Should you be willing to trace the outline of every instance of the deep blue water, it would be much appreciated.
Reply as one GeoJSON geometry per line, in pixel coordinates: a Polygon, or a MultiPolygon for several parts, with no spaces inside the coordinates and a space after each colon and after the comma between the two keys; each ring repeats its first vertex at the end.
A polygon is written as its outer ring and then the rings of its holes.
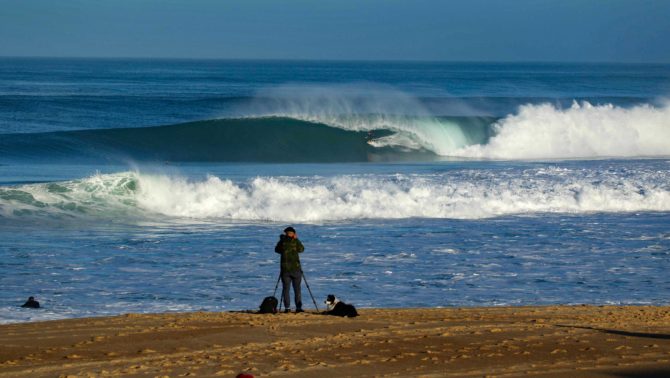
{"type": "Polygon", "coordinates": [[[254,309],[275,287],[279,257],[272,251],[278,235],[286,225],[294,225],[307,249],[302,257],[306,277],[319,304],[331,293],[360,307],[486,306],[579,303],[602,304],[670,304],[670,133],[670,65],[615,65],[434,63],[0,59],[0,287],[0,322],[8,322],[141,312],[254,309]],[[36,311],[17,308],[31,294],[45,307],[36,311]]]}

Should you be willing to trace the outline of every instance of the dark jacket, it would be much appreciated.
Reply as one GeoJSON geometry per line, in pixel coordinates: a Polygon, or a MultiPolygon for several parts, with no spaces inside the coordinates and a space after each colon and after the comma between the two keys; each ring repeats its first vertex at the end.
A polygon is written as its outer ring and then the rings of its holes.
{"type": "Polygon", "coordinates": [[[21,307],[26,308],[40,308],[40,306],[39,302],[35,300],[31,297],[28,301],[24,303],[21,307]]]}
{"type": "Polygon", "coordinates": [[[299,257],[299,253],[304,252],[304,247],[300,240],[290,238],[285,235],[281,235],[280,239],[275,248],[275,252],[281,254],[281,272],[301,272],[301,267],[299,257]]]}

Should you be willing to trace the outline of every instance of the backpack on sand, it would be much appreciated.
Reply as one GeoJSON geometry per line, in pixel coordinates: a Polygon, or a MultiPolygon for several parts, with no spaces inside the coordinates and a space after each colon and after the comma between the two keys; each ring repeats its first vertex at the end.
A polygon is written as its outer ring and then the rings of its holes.
{"type": "Polygon", "coordinates": [[[273,296],[269,296],[269,297],[264,298],[260,306],[259,313],[262,314],[266,314],[270,313],[272,314],[277,313],[277,307],[279,302],[278,302],[277,298],[273,296]]]}

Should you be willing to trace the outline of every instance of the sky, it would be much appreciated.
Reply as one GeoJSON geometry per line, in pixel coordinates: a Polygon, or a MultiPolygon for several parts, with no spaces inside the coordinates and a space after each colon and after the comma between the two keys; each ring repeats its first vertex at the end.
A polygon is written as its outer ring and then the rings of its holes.
{"type": "Polygon", "coordinates": [[[0,56],[95,57],[354,60],[609,62],[670,63],[670,0],[308,0],[0,0],[0,56]]]}

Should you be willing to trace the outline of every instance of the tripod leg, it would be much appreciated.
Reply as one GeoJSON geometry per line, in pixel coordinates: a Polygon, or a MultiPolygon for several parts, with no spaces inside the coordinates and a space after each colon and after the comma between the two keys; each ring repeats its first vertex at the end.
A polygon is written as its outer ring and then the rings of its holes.
{"type": "MultiPolygon", "coordinates": [[[[279,283],[281,279],[281,271],[280,273],[277,280],[274,291],[273,296],[276,297],[276,293],[278,289],[279,283]]],[[[280,300],[278,308],[278,311],[281,311],[282,304],[283,298],[283,294],[282,292],[282,297],[280,300]]]]}
{"type": "Polygon", "coordinates": [[[301,271],[302,275],[309,293],[315,307],[317,312],[319,312],[319,310],[313,295],[310,287],[305,276],[304,272],[301,271]]]}
{"type": "Polygon", "coordinates": [[[277,297],[276,296],[276,293],[278,289],[279,283],[281,279],[281,272],[278,277],[276,285],[274,291],[273,296],[277,297]]]}

